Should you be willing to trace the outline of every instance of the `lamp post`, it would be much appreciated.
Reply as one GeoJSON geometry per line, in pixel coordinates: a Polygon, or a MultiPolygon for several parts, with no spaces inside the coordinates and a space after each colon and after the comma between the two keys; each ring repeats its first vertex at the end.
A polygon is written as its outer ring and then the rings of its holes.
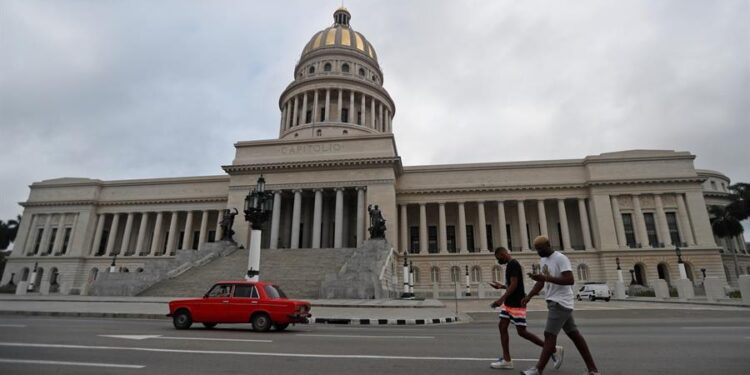
{"type": "Polygon", "coordinates": [[[117,271],[116,262],[117,254],[114,254],[113,257],[112,262],[109,268],[109,272],[112,273],[118,272],[117,271]]]}
{"type": "Polygon", "coordinates": [[[618,276],[618,281],[620,282],[624,282],[623,278],[623,274],[622,271],[619,257],[616,257],[617,272],[618,276]]]}
{"type": "Polygon", "coordinates": [[[250,223],[251,234],[248,249],[249,253],[248,264],[248,269],[244,279],[250,281],[259,281],[260,264],[261,227],[268,219],[272,211],[273,199],[273,194],[269,193],[265,191],[265,180],[261,174],[257,181],[256,187],[246,196],[244,210],[245,220],[250,223]]]}
{"type": "Polygon", "coordinates": [[[408,252],[404,252],[403,275],[403,287],[404,289],[401,298],[404,299],[412,297],[410,294],[410,289],[409,284],[410,276],[408,258],[408,252]]]}
{"type": "Polygon", "coordinates": [[[471,296],[470,279],[468,265],[466,265],[465,268],[465,274],[466,290],[465,295],[467,296],[471,296]]]}
{"type": "Polygon", "coordinates": [[[615,298],[619,299],[623,299],[627,298],[623,276],[623,272],[621,266],[619,257],[616,257],[615,261],[616,261],[617,274],[618,278],[617,282],[615,284],[615,298]]]}
{"type": "Polygon", "coordinates": [[[687,277],[686,268],[683,260],[681,257],[681,250],[678,244],[675,246],[675,250],[678,260],[678,264],[680,276],[680,279],[683,280],[687,279],[687,277]]]}
{"type": "Polygon", "coordinates": [[[706,268],[701,268],[700,270],[702,274],[703,280],[703,284],[705,284],[706,274],[706,268]]]}
{"type": "Polygon", "coordinates": [[[636,285],[636,281],[634,276],[635,272],[635,270],[634,269],[630,269],[629,271],[631,275],[631,281],[630,285],[636,285]]]}
{"type": "Polygon", "coordinates": [[[409,298],[414,298],[414,284],[415,280],[413,262],[409,260],[409,298]]]}
{"type": "Polygon", "coordinates": [[[27,289],[28,293],[34,291],[35,285],[38,269],[38,262],[35,262],[33,270],[28,280],[29,282],[27,289]]]}

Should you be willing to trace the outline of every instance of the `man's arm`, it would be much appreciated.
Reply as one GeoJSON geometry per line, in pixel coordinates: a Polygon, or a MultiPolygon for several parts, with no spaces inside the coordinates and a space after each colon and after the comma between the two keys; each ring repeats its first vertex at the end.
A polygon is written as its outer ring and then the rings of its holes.
{"type": "Polygon", "coordinates": [[[560,277],[555,277],[547,275],[541,274],[536,274],[529,276],[534,280],[538,282],[548,282],[559,285],[574,285],[574,279],[572,271],[563,271],[560,277]]]}
{"type": "Polygon", "coordinates": [[[535,296],[541,291],[544,286],[544,281],[537,281],[532,289],[522,300],[522,305],[525,306],[529,301],[531,299],[535,296]]]}
{"type": "Polygon", "coordinates": [[[499,306],[503,304],[508,297],[515,291],[518,285],[518,278],[514,276],[510,276],[510,285],[507,286],[506,291],[498,300],[493,303],[493,305],[499,306]]]}

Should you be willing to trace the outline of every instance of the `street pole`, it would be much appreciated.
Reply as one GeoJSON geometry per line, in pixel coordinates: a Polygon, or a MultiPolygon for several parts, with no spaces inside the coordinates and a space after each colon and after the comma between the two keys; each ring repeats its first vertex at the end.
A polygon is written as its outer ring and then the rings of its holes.
{"type": "Polygon", "coordinates": [[[246,221],[250,223],[250,238],[248,246],[248,264],[245,279],[249,281],[259,282],[262,230],[262,226],[272,212],[272,208],[274,196],[265,191],[265,180],[262,175],[258,179],[255,189],[246,196],[244,212],[246,221]]]}
{"type": "Polygon", "coordinates": [[[410,260],[409,265],[409,298],[413,298],[415,297],[414,290],[414,275],[413,264],[410,260]]]}
{"type": "Polygon", "coordinates": [[[405,250],[404,254],[403,273],[403,293],[401,297],[403,299],[411,297],[410,295],[409,288],[409,280],[410,278],[409,273],[409,268],[407,252],[405,250]]]}
{"type": "Polygon", "coordinates": [[[678,264],[680,276],[680,279],[683,280],[687,279],[687,275],[685,266],[684,262],[681,257],[681,250],[678,245],[675,245],[675,250],[677,254],[678,260],[678,264]]]}
{"type": "Polygon", "coordinates": [[[35,262],[34,267],[29,279],[29,283],[27,289],[28,292],[32,292],[34,289],[34,285],[36,280],[37,274],[38,262],[35,262]]]}
{"type": "Polygon", "coordinates": [[[468,265],[466,265],[465,268],[465,272],[466,290],[465,295],[467,296],[471,296],[470,278],[469,274],[468,265]]]}

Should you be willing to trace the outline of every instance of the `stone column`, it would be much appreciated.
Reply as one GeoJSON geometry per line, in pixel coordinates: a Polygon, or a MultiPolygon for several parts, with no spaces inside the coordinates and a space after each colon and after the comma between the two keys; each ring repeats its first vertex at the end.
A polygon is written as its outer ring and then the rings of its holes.
{"type": "Polygon", "coordinates": [[[507,224],[506,219],[504,203],[503,201],[498,201],[497,203],[499,234],[500,242],[500,246],[501,246],[509,250],[508,247],[508,241],[506,228],[507,224]]]}
{"type": "Polygon", "coordinates": [[[520,231],[519,231],[521,239],[521,251],[525,251],[529,250],[528,231],[527,232],[525,209],[524,204],[524,200],[518,200],[517,205],[519,221],[519,227],[520,231]]]}
{"type": "Polygon", "coordinates": [[[169,231],[167,240],[167,244],[166,249],[163,255],[171,255],[171,252],[176,248],[177,228],[178,218],[179,212],[174,210],[171,214],[171,218],[169,231]]]}
{"type": "Polygon", "coordinates": [[[312,239],[312,248],[316,249],[321,247],[321,239],[322,217],[322,207],[323,201],[322,197],[323,191],[322,189],[314,189],[314,203],[313,216],[312,239]]]}
{"type": "Polygon", "coordinates": [[[619,201],[618,196],[610,196],[611,203],[616,232],[617,236],[618,244],[621,248],[627,246],[627,243],[624,230],[624,226],[621,212],[619,206],[619,201]]]}
{"type": "Polygon", "coordinates": [[[695,245],[696,243],[688,215],[686,206],[683,194],[676,194],[678,208],[678,212],[680,228],[680,232],[685,242],[691,245],[695,245]]]}
{"type": "Polygon", "coordinates": [[[130,247],[130,237],[131,237],[133,221],[134,217],[134,213],[128,213],[127,215],[126,222],[121,245],[119,253],[121,255],[127,255],[128,251],[130,247]]]}
{"type": "Polygon", "coordinates": [[[59,253],[64,240],[65,222],[66,214],[63,213],[59,215],[60,217],[58,225],[57,235],[55,239],[55,243],[53,245],[53,251],[52,249],[53,254],[59,253]]]}
{"type": "Polygon", "coordinates": [[[459,225],[458,231],[460,247],[459,250],[460,253],[468,253],[468,245],[466,229],[465,202],[458,202],[458,227],[459,225]]]}
{"type": "Polygon", "coordinates": [[[298,117],[298,109],[297,96],[296,94],[292,100],[293,106],[291,124],[292,128],[293,127],[297,125],[298,117]]]}
{"type": "Polygon", "coordinates": [[[334,230],[334,248],[343,248],[343,216],[344,212],[343,189],[341,188],[335,188],[335,207],[334,230]]]}
{"type": "Polygon", "coordinates": [[[354,91],[350,90],[349,111],[349,117],[348,122],[351,123],[356,124],[356,114],[354,102],[355,97],[354,96],[354,91]]]}
{"type": "MultiPolygon", "coordinates": [[[[36,227],[36,223],[39,215],[32,214],[29,226],[26,235],[26,239],[23,245],[23,255],[31,255],[33,248],[33,243],[35,240],[36,230],[35,232],[36,227]]],[[[25,225],[25,221],[22,219],[21,225],[25,225]]],[[[102,215],[97,215],[97,218],[100,219],[102,215]]],[[[20,227],[19,229],[19,235],[21,232],[20,227]]],[[[94,244],[92,244],[93,249],[94,244]]],[[[18,233],[17,236],[18,239],[18,233]]]]}
{"type": "Polygon", "coordinates": [[[408,224],[407,205],[403,203],[400,208],[401,213],[400,222],[400,235],[402,243],[403,243],[402,248],[404,253],[409,252],[410,242],[408,236],[408,224]]]}
{"type": "Polygon", "coordinates": [[[365,200],[365,187],[356,187],[357,193],[356,222],[356,230],[357,246],[361,245],[365,240],[364,216],[365,216],[364,210],[365,200]]]}
{"type": "Polygon", "coordinates": [[[306,113],[307,113],[308,103],[308,97],[307,92],[302,92],[303,97],[300,123],[303,124],[307,124],[306,113]]]}
{"type": "Polygon", "coordinates": [[[182,244],[182,249],[191,249],[192,247],[191,241],[192,237],[193,215],[193,211],[188,211],[187,214],[184,230],[182,244]]]}
{"type": "Polygon", "coordinates": [[[208,227],[208,210],[203,210],[201,214],[201,221],[200,228],[198,245],[198,249],[207,241],[208,227]]]}
{"type": "Polygon", "coordinates": [[[312,113],[312,123],[316,123],[320,121],[316,120],[319,118],[318,112],[319,104],[319,93],[317,89],[314,92],[313,106],[312,113]]]}
{"type": "Polygon", "coordinates": [[[42,240],[40,244],[38,252],[42,254],[46,254],[48,247],[51,234],[51,224],[52,214],[47,214],[46,217],[45,223],[42,234],[42,240]]]}
{"type": "Polygon", "coordinates": [[[592,245],[590,229],[587,210],[585,200],[584,198],[579,198],[578,201],[579,215],[581,223],[582,233],[583,238],[584,242],[584,246],[585,250],[592,249],[592,245]]]}
{"type": "Polygon", "coordinates": [[[487,251],[488,249],[487,233],[486,228],[486,222],[485,209],[484,202],[477,202],[477,203],[479,234],[480,251],[487,251]]]}
{"type": "Polygon", "coordinates": [[[423,254],[428,253],[428,237],[427,228],[426,207],[426,203],[419,203],[419,238],[420,242],[419,247],[419,252],[423,254]]]}
{"type": "Polygon", "coordinates": [[[302,194],[302,190],[294,190],[294,195],[292,217],[291,240],[290,249],[298,249],[300,240],[300,226],[301,216],[302,194]]]}
{"type": "Polygon", "coordinates": [[[648,235],[646,230],[645,223],[642,210],[641,209],[640,200],[638,195],[632,195],[633,207],[635,215],[636,233],[638,237],[638,241],[642,247],[649,247],[648,235]]]}
{"type": "Polygon", "coordinates": [[[658,223],[658,231],[660,238],[661,242],[666,246],[671,246],[672,244],[671,238],[665,213],[662,199],[660,194],[655,194],[654,197],[656,212],[656,219],[658,223]]]}
{"type": "Polygon", "coordinates": [[[111,224],[108,238],[106,246],[106,256],[110,256],[113,255],[113,252],[119,225],[119,218],[120,214],[117,213],[113,214],[113,219],[111,224]]]}
{"type": "Polygon", "coordinates": [[[340,122],[338,123],[343,122],[342,115],[343,110],[342,112],[343,99],[342,101],[343,95],[343,90],[340,88],[339,87],[338,94],[338,120],[336,121],[340,122]]]}
{"type": "Polygon", "coordinates": [[[381,103],[379,103],[378,108],[378,113],[379,125],[378,130],[382,132],[383,130],[383,104],[381,103]]]}
{"type": "Polygon", "coordinates": [[[329,122],[330,120],[330,89],[326,89],[326,93],[325,112],[325,118],[324,116],[325,122],[329,122]]]}
{"type": "Polygon", "coordinates": [[[439,239],[438,248],[440,253],[448,253],[447,246],[447,225],[445,207],[445,203],[441,202],[439,205],[439,229],[438,227],[439,239]]]}
{"type": "Polygon", "coordinates": [[[373,96],[371,99],[371,127],[372,129],[376,129],[376,125],[375,121],[376,117],[376,112],[375,108],[376,108],[375,102],[375,98],[373,96]]]}
{"type": "Polygon", "coordinates": [[[540,230],[541,235],[549,238],[545,207],[543,198],[542,199],[537,200],[537,204],[539,220],[540,230]]]}
{"type": "Polygon", "coordinates": [[[222,218],[223,214],[223,210],[217,210],[217,216],[215,232],[215,240],[216,242],[221,241],[221,240],[223,236],[223,229],[221,225],[222,218]]]}
{"type": "Polygon", "coordinates": [[[559,213],[562,238],[563,244],[563,250],[570,250],[571,248],[570,236],[566,210],[565,203],[565,199],[558,199],[558,209],[559,213]]]}
{"type": "MultiPolygon", "coordinates": [[[[101,246],[101,242],[103,233],[103,230],[106,218],[106,214],[97,214],[97,224],[94,238],[91,251],[91,255],[95,255],[98,251],[99,247],[101,246]]],[[[30,242],[35,241],[33,237],[30,242]]],[[[33,226],[32,229],[33,231],[33,226]]]]}
{"type": "Polygon", "coordinates": [[[366,97],[363,92],[362,94],[361,92],[361,108],[360,106],[361,114],[361,121],[360,125],[365,125],[366,123],[366,97]]]}
{"type": "Polygon", "coordinates": [[[707,247],[715,245],[713,234],[710,224],[710,220],[706,206],[704,195],[702,190],[694,190],[685,193],[685,202],[686,202],[690,220],[693,226],[695,240],[698,241],[698,245],[707,247]]]}
{"type": "Polygon", "coordinates": [[[141,213],[141,219],[139,227],[136,245],[135,254],[139,255],[143,255],[145,252],[144,245],[145,237],[147,229],[148,221],[148,212],[141,213]]]}
{"type": "Polygon", "coordinates": [[[279,233],[281,212],[281,204],[282,198],[281,191],[273,191],[274,197],[271,218],[271,226],[269,242],[269,248],[274,249],[278,248],[279,233]]]}
{"type": "Polygon", "coordinates": [[[290,101],[287,101],[285,105],[285,130],[290,128],[291,120],[291,114],[290,101]]]}
{"type": "Polygon", "coordinates": [[[157,215],[155,221],[153,234],[150,252],[148,256],[155,256],[159,249],[161,240],[161,228],[163,224],[163,216],[164,216],[163,212],[157,212],[157,215]]]}

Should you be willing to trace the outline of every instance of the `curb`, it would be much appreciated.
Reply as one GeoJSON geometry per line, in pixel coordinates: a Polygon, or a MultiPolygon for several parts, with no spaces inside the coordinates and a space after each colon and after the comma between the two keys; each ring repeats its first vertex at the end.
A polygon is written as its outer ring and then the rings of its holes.
{"type": "Polygon", "coordinates": [[[37,311],[0,311],[0,316],[6,315],[9,316],[42,316],[65,317],[83,317],[106,318],[138,319],[170,319],[164,314],[150,314],[128,313],[107,313],[85,312],[59,312],[37,311]]]}
{"type": "Polygon", "coordinates": [[[612,301],[625,302],[650,303],[680,304],[684,305],[705,306],[711,306],[734,307],[740,307],[745,308],[750,307],[750,305],[741,303],[724,302],[718,301],[714,302],[702,301],[697,301],[665,300],[656,300],[634,299],[618,299],[612,298],[612,301]]]}
{"type": "Polygon", "coordinates": [[[438,324],[457,323],[460,319],[457,317],[435,318],[419,319],[368,319],[346,318],[319,318],[311,317],[311,323],[318,324],[354,325],[421,325],[438,324]]]}

